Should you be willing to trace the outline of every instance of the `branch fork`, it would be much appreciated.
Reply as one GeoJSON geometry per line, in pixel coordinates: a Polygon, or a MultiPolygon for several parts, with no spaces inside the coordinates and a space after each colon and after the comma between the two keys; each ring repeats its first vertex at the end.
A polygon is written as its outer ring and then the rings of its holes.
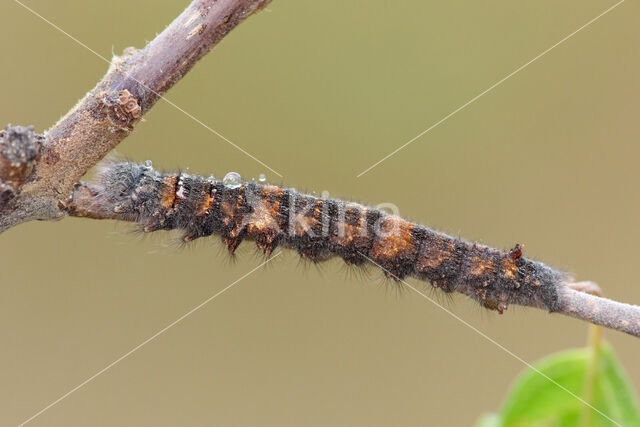
{"type": "MultiPolygon", "coordinates": [[[[136,125],[162,95],[186,74],[205,54],[237,25],[250,15],[266,6],[271,0],[194,0],[170,25],[143,49],[127,48],[122,55],[114,57],[106,74],[101,81],[64,116],[43,135],[35,132],[33,127],[9,126],[0,131],[0,233],[12,227],[31,220],[55,220],[67,216],[73,216],[100,219],[113,218],[114,214],[94,202],[98,194],[91,185],[80,182],[82,176],[133,131],[136,125]]],[[[614,301],[590,294],[590,287],[583,288],[581,283],[559,286],[560,313],[640,337],[640,307],[614,301]]],[[[531,307],[542,308],[532,303],[531,307]]]]}

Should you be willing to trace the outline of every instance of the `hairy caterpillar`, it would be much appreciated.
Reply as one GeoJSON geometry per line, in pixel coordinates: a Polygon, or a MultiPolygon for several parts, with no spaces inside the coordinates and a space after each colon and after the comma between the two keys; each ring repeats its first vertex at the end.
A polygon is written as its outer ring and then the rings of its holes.
{"type": "Polygon", "coordinates": [[[148,165],[122,162],[107,164],[98,175],[97,183],[93,188],[95,205],[111,217],[139,223],[145,232],[176,229],[184,231],[183,240],[188,241],[217,233],[232,253],[245,238],[253,240],[268,255],[278,246],[294,249],[304,258],[318,262],[337,255],[347,263],[357,265],[367,262],[380,266],[387,276],[399,280],[407,276],[413,276],[447,292],[457,291],[472,297],[487,308],[502,312],[510,304],[530,305],[532,301],[550,311],[558,309],[558,288],[569,276],[545,265],[522,256],[522,247],[518,244],[507,252],[452,237],[379,210],[347,201],[321,198],[272,185],[241,181],[239,176],[229,182],[181,173],[160,173],[148,165]]]}

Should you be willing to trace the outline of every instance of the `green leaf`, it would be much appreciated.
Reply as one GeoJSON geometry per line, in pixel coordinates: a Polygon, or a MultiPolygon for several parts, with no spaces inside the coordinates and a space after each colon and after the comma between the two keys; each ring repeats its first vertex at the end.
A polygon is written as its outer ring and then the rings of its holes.
{"type": "Polygon", "coordinates": [[[476,427],[499,427],[502,425],[501,422],[499,415],[495,414],[484,414],[480,419],[476,425],[476,427]]]}
{"type": "Polygon", "coordinates": [[[592,398],[589,403],[601,413],[589,408],[583,401],[587,376],[592,359],[593,351],[589,348],[566,351],[549,356],[534,364],[536,370],[529,368],[517,378],[499,414],[483,416],[476,427],[516,426],[611,426],[617,423],[624,426],[640,426],[640,409],[637,398],[622,367],[617,360],[610,346],[605,344],[600,346],[592,380],[593,386],[592,398]]]}

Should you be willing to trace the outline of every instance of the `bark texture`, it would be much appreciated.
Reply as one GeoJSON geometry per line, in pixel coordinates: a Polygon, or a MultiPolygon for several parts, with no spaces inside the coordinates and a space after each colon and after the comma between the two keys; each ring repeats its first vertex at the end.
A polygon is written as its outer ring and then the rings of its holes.
{"type": "Polygon", "coordinates": [[[195,0],[161,33],[143,49],[127,48],[123,55],[114,57],[104,78],[42,137],[19,127],[6,129],[2,134],[0,160],[0,232],[26,221],[55,219],[66,215],[66,208],[73,186],[85,173],[134,130],[135,126],[162,95],[178,81],[218,42],[243,20],[266,5],[271,0],[195,0]]]}

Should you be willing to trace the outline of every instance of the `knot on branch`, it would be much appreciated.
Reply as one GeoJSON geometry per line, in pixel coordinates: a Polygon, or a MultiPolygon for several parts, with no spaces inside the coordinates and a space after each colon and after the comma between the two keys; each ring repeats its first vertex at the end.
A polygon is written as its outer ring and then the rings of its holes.
{"type": "Polygon", "coordinates": [[[4,207],[8,201],[12,199],[18,191],[19,187],[24,183],[31,173],[34,165],[39,157],[44,139],[44,135],[36,134],[32,125],[28,127],[7,125],[4,130],[0,130],[0,207],[4,207]]]}
{"type": "Polygon", "coordinates": [[[123,129],[132,130],[134,124],[142,118],[142,110],[136,99],[126,88],[115,93],[110,94],[106,92],[102,94],[102,101],[107,108],[108,115],[113,124],[123,129]]]}

